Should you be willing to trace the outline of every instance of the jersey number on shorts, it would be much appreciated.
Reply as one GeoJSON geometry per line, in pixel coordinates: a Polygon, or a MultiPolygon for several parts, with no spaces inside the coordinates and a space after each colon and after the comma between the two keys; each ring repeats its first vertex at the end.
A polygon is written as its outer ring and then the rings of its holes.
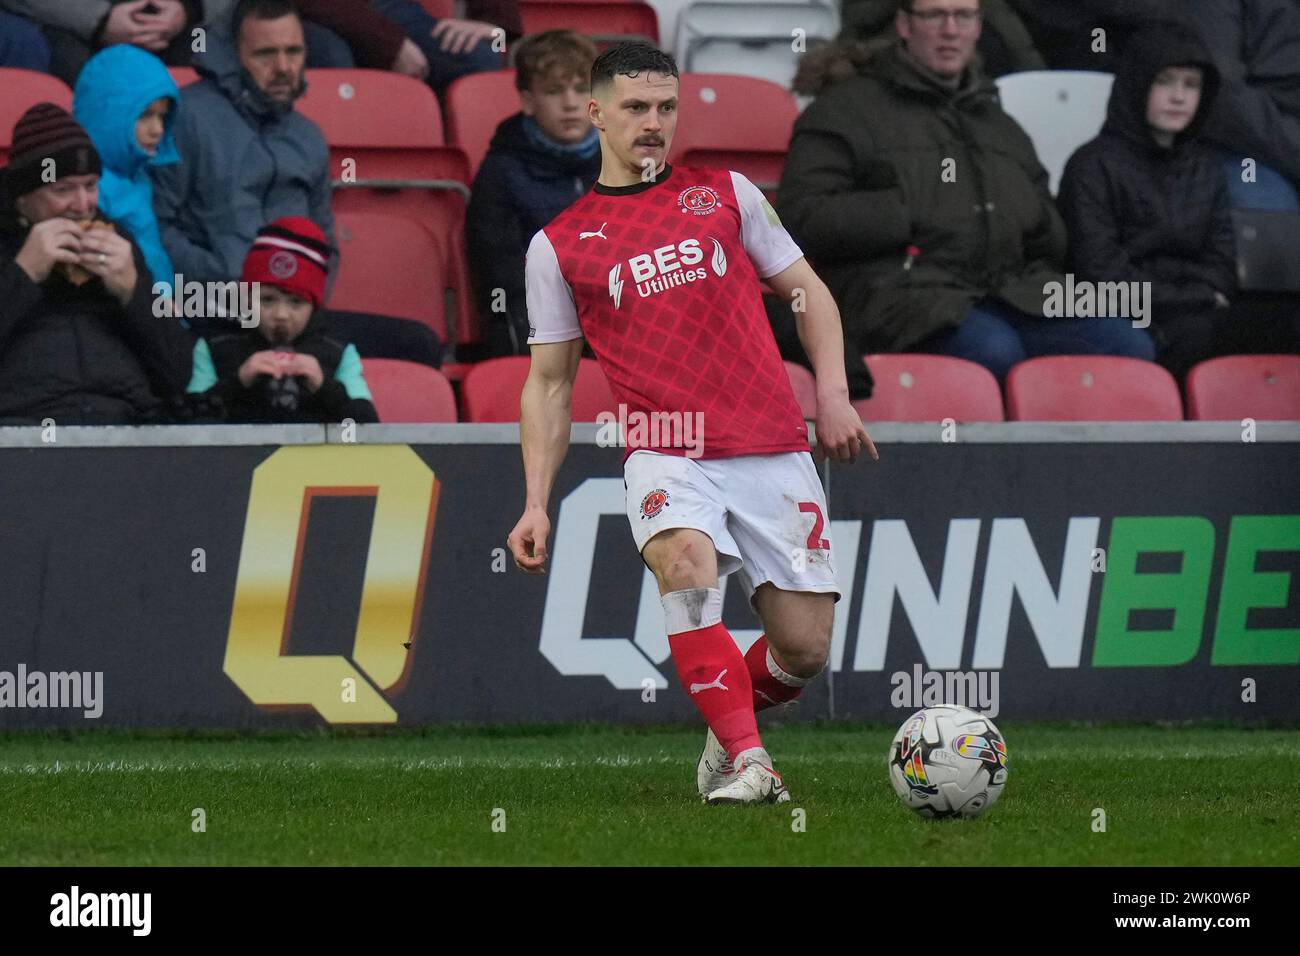
{"type": "Polygon", "coordinates": [[[815,516],[812,529],[808,537],[806,547],[810,550],[829,550],[830,546],[829,540],[820,537],[825,524],[825,520],[820,507],[816,502],[806,501],[797,503],[799,511],[805,513],[811,513],[815,516]]]}

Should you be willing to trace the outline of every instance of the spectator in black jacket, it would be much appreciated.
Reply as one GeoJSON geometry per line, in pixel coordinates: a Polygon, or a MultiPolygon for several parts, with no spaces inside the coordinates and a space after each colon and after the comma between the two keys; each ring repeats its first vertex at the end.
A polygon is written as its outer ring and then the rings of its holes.
{"type": "Polygon", "coordinates": [[[590,39],[565,29],[534,35],[521,43],[516,53],[516,81],[523,109],[499,124],[489,150],[474,180],[467,216],[467,245],[477,290],[479,314],[486,318],[485,350],[488,357],[527,353],[528,326],[524,287],[524,261],[530,237],[592,187],[601,167],[598,133],[588,120],[587,105],[590,98],[590,69],[598,51],[590,39]]]}
{"type": "Polygon", "coordinates": [[[1205,137],[1225,149],[1230,202],[1233,207],[1300,212],[1300,0],[1197,0],[1184,6],[1187,14],[1209,48],[1223,77],[1223,91],[1206,120],[1205,137]],[[1254,160],[1250,175],[1244,175],[1244,159],[1254,160]]]}
{"type": "Polygon", "coordinates": [[[127,235],[105,220],[97,208],[100,161],[89,136],[64,109],[44,102],[29,109],[14,126],[10,164],[3,171],[0,187],[0,424],[39,424],[48,418],[59,424],[129,424],[155,415],[162,403],[183,394],[189,339],[176,319],[159,317],[142,254],[127,235]],[[44,178],[51,170],[57,178],[51,183],[44,178]]]}
{"type": "Polygon", "coordinates": [[[355,346],[333,337],[323,305],[330,248],[323,232],[309,219],[288,216],[261,228],[243,264],[242,283],[257,283],[258,307],[250,326],[215,332],[195,344],[189,392],[221,399],[226,421],[233,423],[291,423],[338,422],[349,418],[358,423],[379,421],[355,346]]]}
{"type": "Polygon", "coordinates": [[[1081,147],[1067,163],[1058,200],[1070,234],[1070,265],[1078,279],[1094,282],[1151,282],[1152,330],[1159,351],[1158,360],[1178,376],[1199,360],[1227,352],[1265,350],[1278,330],[1246,308],[1227,309],[1235,292],[1234,238],[1227,193],[1216,152],[1198,136],[1219,90],[1219,74],[1196,34],[1176,23],[1164,23],[1135,34],[1118,66],[1104,128],[1098,137],[1081,147]]]}

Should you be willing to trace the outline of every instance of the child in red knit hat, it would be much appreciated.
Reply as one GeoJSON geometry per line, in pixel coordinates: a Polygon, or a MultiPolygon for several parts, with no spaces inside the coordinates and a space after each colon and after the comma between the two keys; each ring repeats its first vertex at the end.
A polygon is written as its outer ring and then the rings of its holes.
{"type": "Polygon", "coordinates": [[[219,396],[225,408],[227,421],[235,423],[293,423],[338,422],[349,418],[358,423],[379,421],[355,346],[332,337],[323,305],[330,249],[323,232],[310,220],[286,216],[260,229],[244,263],[240,281],[258,284],[258,312],[251,327],[216,333],[197,341],[188,392],[219,396]]]}

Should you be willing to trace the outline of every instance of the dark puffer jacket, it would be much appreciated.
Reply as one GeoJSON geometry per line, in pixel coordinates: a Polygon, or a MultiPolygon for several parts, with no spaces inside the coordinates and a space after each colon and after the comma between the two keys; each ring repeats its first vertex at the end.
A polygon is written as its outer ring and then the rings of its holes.
{"type": "MultiPolygon", "coordinates": [[[[78,287],[67,280],[57,267],[43,283],[34,283],[14,260],[30,232],[10,210],[0,213],[0,424],[38,424],[47,417],[62,425],[130,424],[155,415],[163,401],[182,396],[185,388],[191,339],[176,319],[155,317],[149,272],[138,247],[132,244],[138,278],[132,299],[123,307],[96,277],[78,287]]],[[[120,227],[117,234],[129,239],[120,227]]]]}
{"type": "Polygon", "coordinates": [[[488,332],[490,354],[526,354],[528,328],[524,281],[525,256],[530,240],[539,230],[589,190],[599,174],[601,162],[599,150],[589,157],[545,152],[532,143],[523,128],[522,112],[501,121],[474,181],[466,219],[467,248],[474,277],[480,314],[492,320],[488,332]],[[492,312],[493,289],[503,288],[506,316],[492,312]]]}
{"type": "Polygon", "coordinates": [[[194,372],[189,389],[220,399],[228,423],[298,423],[339,422],[348,418],[358,423],[373,423],[379,420],[368,387],[361,375],[360,362],[355,348],[334,336],[327,310],[317,309],[302,332],[292,344],[293,351],[316,357],[324,376],[323,383],[315,393],[308,392],[305,379],[297,378],[298,402],[293,408],[275,407],[268,391],[269,376],[261,376],[247,389],[238,379],[238,370],[254,353],[275,347],[255,328],[244,328],[232,323],[223,331],[214,329],[195,349],[194,372]]]}
{"type": "Polygon", "coordinates": [[[1066,166],[1058,201],[1070,232],[1070,265],[1077,278],[1095,282],[1152,282],[1153,320],[1158,326],[1162,317],[1210,309],[1215,305],[1215,291],[1230,294],[1234,288],[1234,241],[1225,182],[1216,156],[1198,135],[1214,105],[1220,78],[1203,45],[1192,31],[1173,22],[1135,34],[1118,67],[1102,134],[1077,150],[1066,166]],[[1146,119],[1149,92],[1157,75],[1168,66],[1198,66],[1204,71],[1200,106],[1188,128],[1176,136],[1171,149],[1155,142],[1146,119]]]}
{"type": "Polygon", "coordinates": [[[1048,179],[1025,132],[1001,109],[994,84],[971,66],[956,92],[940,84],[895,44],[870,57],[856,75],[827,87],[796,122],[778,198],[780,217],[837,298],[847,338],[865,351],[903,351],[942,329],[958,326],[974,302],[988,294],[1031,314],[1042,314],[1044,284],[1060,280],[1066,244],[1065,229],[1048,189],[1048,179]],[[906,269],[909,245],[920,250],[906,269]],[[955,173],[955,181],[944,181],[945,168],[955,173]]]}

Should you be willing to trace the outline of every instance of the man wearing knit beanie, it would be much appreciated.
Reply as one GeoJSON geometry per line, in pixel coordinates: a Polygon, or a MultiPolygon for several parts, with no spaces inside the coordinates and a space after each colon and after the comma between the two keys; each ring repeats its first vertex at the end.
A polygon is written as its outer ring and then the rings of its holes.
{"type": "Polygon", "coordinates": [[[189,392],[221,398],[227,421],[236,423],[339,422],[348,417],[357,422],[378,421],[356,347],[335,337],[323,306],[329,258],[332,250],[322,230],[306,217],[285,217],[260,228],[242,267],[241,282],[256,283],[257,319],[252,327],[216,332],[195,343],[189,392]]]}
{"type": "Polygon", "coordinates": [[[179,323],[154,319],[150,283],[138,281],[145,269],[138,248],[100,215],[97,205],[100,159],[87,134],[64,109],[43,102],[25,112],[13,130],[10,164],[0,176],[0,421],[13,424],[53,419],[60,424],[128,423],[152,412],[162,399],[182,394],[187,343],[179,323]]]}

